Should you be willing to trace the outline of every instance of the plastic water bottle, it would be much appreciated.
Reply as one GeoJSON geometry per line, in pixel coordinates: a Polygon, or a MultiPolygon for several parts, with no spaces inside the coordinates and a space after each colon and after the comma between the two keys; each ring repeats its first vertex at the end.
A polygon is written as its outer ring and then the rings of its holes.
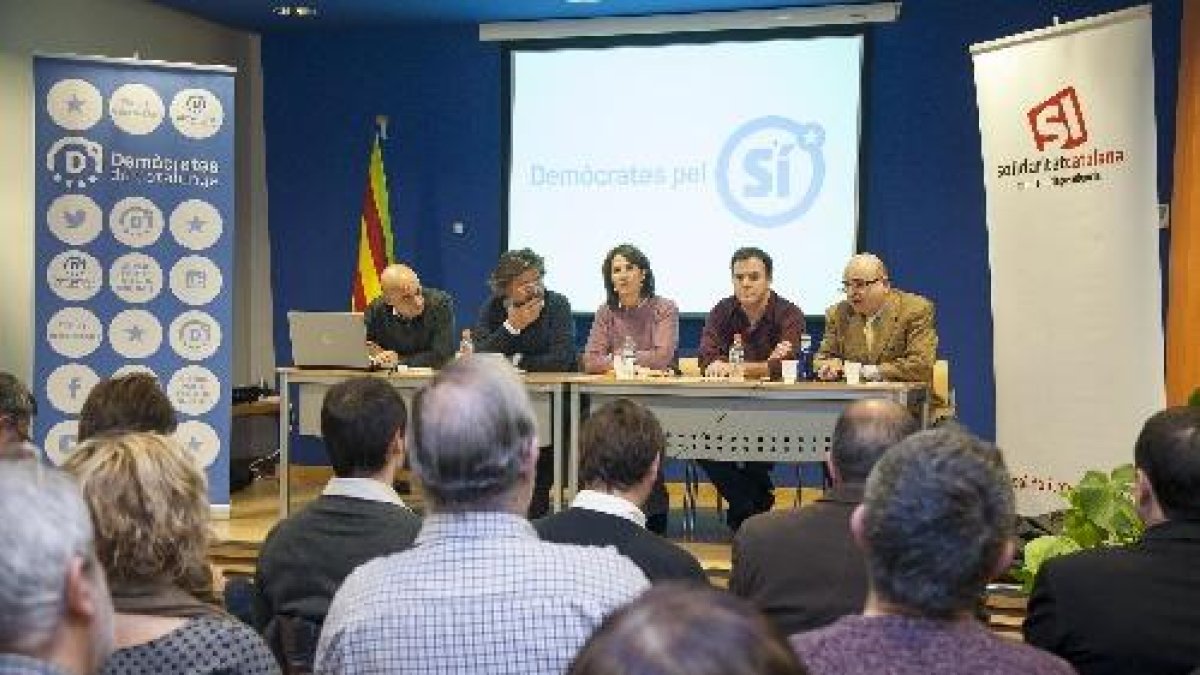
{"type": "Polygon", "coordinates": [[[457,358],[461,358],[469,355],[474,352],[474,347],[471,330],[465,328],[462,332],[459,346],[457,354],[457,358]]]}
{"type": "Polygon", "coordinates": [[[729,352],[728,362],[732,368],[731,378],[735,380],[743,380],[745,375],[744,367],[745,357],[745,353],[741,334],[735,334],[729,352]]]}
{"type": "Polygon", "coordinates": [[[812,336],[806,333],[801,335],[800,348],[797,357],[799,361],[799,368],[798,379],[805,381],[813,380],[815,376],[812,370],[812,336]]]}
{"type": "Polygon", "coordinates": [[[627,335],[625,339],[620,353],[621,367],[618,372],[620,376],[628,378],[634,377],[636,373],[636,344],[631,336],[627,335]]]}

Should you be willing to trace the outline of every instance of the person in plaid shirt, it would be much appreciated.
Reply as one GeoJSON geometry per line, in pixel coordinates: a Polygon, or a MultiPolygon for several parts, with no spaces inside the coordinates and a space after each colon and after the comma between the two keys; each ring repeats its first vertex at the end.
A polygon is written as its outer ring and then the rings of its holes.
{"type": "Polygon", "coordinates": [[[318,644],[315,672],[335,674],[402,673],[508,675],[563,673],[580,647],[608,614],[639,595],[649,584],[639,567],[613,550],[542,542],[524,516],[531,498],[538,450],[534,415],[527,393],[515,370],[499,357],[479,354],[454,361],[415,395],[408,444],[413,473],[428,503],[430,512],[412,549],[368,562],[351,574],[334,598],[318,644]]]}

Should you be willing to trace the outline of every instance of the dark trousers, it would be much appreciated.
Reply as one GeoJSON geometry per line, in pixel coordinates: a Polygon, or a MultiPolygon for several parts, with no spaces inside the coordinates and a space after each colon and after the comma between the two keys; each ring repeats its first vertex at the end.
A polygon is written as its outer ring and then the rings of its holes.
{"type": "Polygon", "coordinates": [[[659,535],[665,534],[668,525],[669,497],[666,490],[663,470],[660,462],[659,470],[649,495],[642,509],[647,518],[647,529],[659,535]]]}
{"type": "Polygon", "coordinates": [[[532,520],[547,516],[550,510],[550,493],[553,482],[554,448],[550,446],[540,447],[537,463],[535,469],[535,480],[532,498],[528,512],[528,518],[532,520]]]}
{"type": "Polygon", "coordinates": [[[756,514],[769,511],[774,503],[773,486],[770,475],[773,464],[762,462],[727,462],[708,460],[697,460],[718,491],[720,495],[729,505],[726,519],[730,528],[736,532],[744,520],[756,514]]]}

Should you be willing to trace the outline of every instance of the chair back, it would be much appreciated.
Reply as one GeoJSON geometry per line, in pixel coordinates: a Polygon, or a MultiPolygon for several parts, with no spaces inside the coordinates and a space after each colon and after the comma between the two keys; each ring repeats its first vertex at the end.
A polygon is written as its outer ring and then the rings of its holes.
{"type": "Polygon", "coordinates": [[[267,639],[281,664],[284,675],[310,675],[313,669],[319,636],[322,627],[320,623],[301,617],[277,614],[272,618],[273,630],[269,629],[268,633],[274,632],[274,639],[267,639]]]}
{"type": "Polygon", "coordinates": [[[933,367],[931,390],[931,397],[929,415],[929,423],[935,424],[943,419],[956,417],[955,395],[950,383],[948,359],[937,359],[933,367]]]}

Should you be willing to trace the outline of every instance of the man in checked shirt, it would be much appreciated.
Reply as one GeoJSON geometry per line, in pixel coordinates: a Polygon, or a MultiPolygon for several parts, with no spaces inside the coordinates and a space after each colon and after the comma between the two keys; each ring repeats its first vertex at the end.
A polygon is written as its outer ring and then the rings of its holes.
{"type": "Polygon", "coordinates": [[[415,396],[408,445],[413,472],[430,509],[412,549],[368,562],[353,572],[335,596],[319,641],[316,673],[466,673],[488,675],[522,675],[564,673],[576,652],[608,613],[640,594],[649,584],[639,568],[613,550],[541,542],[524,516],[531,497],[538,450],[534,415],[527,393],[515,370],[500,357],[478,354],[452,362],[415,396]]]}

